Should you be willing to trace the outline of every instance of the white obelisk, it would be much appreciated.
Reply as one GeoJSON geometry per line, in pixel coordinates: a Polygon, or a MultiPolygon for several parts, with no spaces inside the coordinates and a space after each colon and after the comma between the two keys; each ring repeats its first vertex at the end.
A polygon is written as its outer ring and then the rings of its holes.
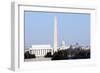
{"type": "Polygon", "coordinates": [[[54,52],[58,51],[57,50],[57,17],[55,15],[54,20],[54,52]]]}

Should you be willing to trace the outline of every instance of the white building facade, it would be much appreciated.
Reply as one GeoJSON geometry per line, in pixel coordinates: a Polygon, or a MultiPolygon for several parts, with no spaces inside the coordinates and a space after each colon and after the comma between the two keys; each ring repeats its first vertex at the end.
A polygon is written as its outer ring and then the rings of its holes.
{"type": "Polygon", "coordinates": [[[53,48],[49,45],[32,45],[32,46],[29,50],[30,55],[31,54],[35,54],[37,56],[44,56],[49,52],[53,53],[53,48]]]}

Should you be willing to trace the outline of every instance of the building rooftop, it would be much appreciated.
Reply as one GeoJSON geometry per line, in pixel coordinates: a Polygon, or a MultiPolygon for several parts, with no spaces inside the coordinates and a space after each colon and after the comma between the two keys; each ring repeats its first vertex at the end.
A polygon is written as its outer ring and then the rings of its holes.
{"type": "Polygon", "coordinates": [[[29,49],[51,49],[52,48],[51,45],[47,44],[40,45],[36,44],[38,45],[31,45],[33,46],[29,49]]]}

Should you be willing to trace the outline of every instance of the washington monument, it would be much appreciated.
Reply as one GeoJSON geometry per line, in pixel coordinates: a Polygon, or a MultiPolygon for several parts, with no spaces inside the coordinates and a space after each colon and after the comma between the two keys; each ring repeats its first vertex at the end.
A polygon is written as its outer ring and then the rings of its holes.
{"type": "Polygon", "coordinates": [[[57,40],[57,23],[58,25],[57,21],[57,17],[55,15],[54,20],[54,52],[58,51],[57,50],[57,45],[58,47],[57,43],[58,45],[57,40]]]}

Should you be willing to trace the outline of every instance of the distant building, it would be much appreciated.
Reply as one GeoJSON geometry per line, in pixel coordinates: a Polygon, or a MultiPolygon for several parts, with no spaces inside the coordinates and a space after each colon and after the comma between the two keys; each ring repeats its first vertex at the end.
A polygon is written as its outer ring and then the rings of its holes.
{"type": "Polygon", "coordinates": [[[85,50],[91,49],[90,48],[90,46],[82,46],[81,48],[85,50]]]}
{"type": "Polygon", "coordinates": [[[53,52],[53,48],[49,45],[48,44],[46,45],[32,45],[31,49],[30,47],[29,50],[30,55],[31,54],[35,54],[37,56],[43,56],[47,54],[47,52],[53,52]]]}
{"type": "Polygon", "coordinates": [[[65,46],[65,41],[62,41],[62,45],[61,45],[63,49],[64,49],[66,45],[65,46]]]}
{"type": "Polygon", "coordinates": [[[59,50],[62,50],[67,49],[71,46],[66,46],[65,41],[62,41],[61,47],[59,47],[59,50]]]}

